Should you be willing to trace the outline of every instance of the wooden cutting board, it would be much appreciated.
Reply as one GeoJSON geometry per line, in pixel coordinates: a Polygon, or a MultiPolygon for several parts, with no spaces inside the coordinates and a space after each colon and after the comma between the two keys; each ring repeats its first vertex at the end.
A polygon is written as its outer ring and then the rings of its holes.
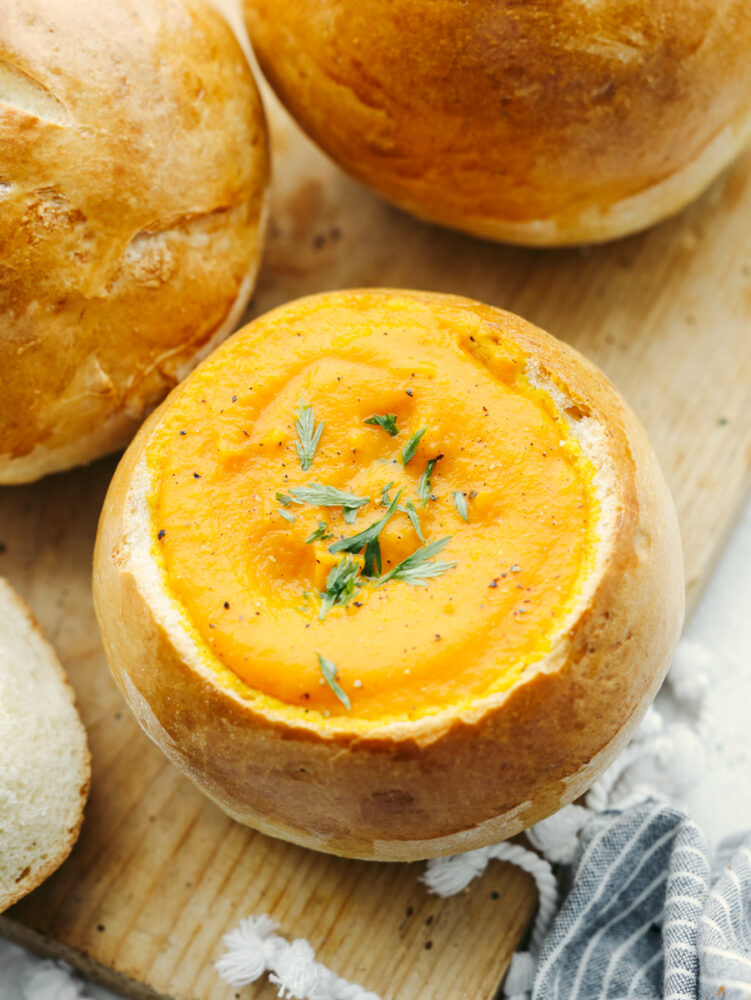
{"type": "MultiPolygon", "coordinates": [[[[0,489],[0,569],[29,601],[71,675],[90,737],[94,781],[81,837],[68,863],[43,886],[0,919],[0,932],[42,952],[61,956],[131,997],[172,997],[184,1000],[268,999],[276,994],[265,982],[238,992],[222,984],[212,966],[222,951],[221,936],[247,914],[271,913],[287,937],[305,936],[334,971],[394,1000],[490,1000],[536,906],[533,886],[519,870],[495,864],[461,896],[443,902],[429,895],[419,880],[423,865],[362,863],[335,859],[265,838],[228,820],[173,769],[138,729],[109,677],[97,634],[90,597],[90,566],[97,516],[115,461],[109,460],[28,487],[0,489]]],[[[685,214],[649,232],[601,248],[537,252],[486,244],[413,221],[345,177],[306,141],[274,103],[269,102],[276,157],[268,254],[248,317],[304,293],[349,286],[387,285],[457,292],[516,311],[575,345],[603,368],[633,405],[649,430],[676,499],[685,545],[689,600],[694,602],[746,492],[751,456],[751,157],[746,157],[685,214]]]]}

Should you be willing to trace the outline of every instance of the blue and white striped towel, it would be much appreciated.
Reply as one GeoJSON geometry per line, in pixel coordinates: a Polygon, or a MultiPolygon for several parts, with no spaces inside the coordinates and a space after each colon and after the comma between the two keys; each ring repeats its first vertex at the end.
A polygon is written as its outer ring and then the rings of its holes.
{"type": "Polygon", "coordinates": [[[619,813],[605,812],[586,825],[570,891],[541,948],[532,1000],[721,1000],[751,1000],[751,833],[723,841],[711,873],[707,844],[699,827],[678,809],[650,800],[619,813]]]}

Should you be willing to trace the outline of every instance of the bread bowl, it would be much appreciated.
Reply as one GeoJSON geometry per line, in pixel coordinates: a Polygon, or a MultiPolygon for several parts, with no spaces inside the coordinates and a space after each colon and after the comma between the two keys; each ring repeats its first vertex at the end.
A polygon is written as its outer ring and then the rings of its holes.
{"type": "Polygon", "coordinates": [[[0,359],[4,387],[0,403],[0,483],[24,482],[95,458],[125,445],[144,416],[189,369],[237,324],[253,286],[262,245],[268,169],[266,125],[260,99],[244,55],[225,21],[206,0],[9,0],[0,13],[0,359]]]}
{"type": "Polygon", "coordinates": [[[360,858],[410,860],[474,848],[512,835],[581,795],[626,743],[660,684],[678,636],[683,612],[682,554],[672,501],[642,427],[604,376],[574,350],[512,314],[456,296],[376,289],[316,295],[273,310],[234,335],[177,388],[143,426],[117,469],[101,515],[94,561],[94,602],[112,673],[143,728],[170,758],[230,815],[267,833],[323,851],[360,858]]]}
{"type": "Polygon", "coordinates": [[[599,241],[632,233],[676,212],[698,195],[736,155],[751,136],[751,9],[745,0],[732,0],[719,6],[712,0],[550,0],[521,3],[510,0],[384,0],[243,0],[247,28],[260,64],[283,103],[313,139],[341,166],[397,205],[423,218],[485,237],[522,244],[551,245],[599,241]]]}
{"type": "Polygon", "coordinates": [[[85,731],[75,708],[73,693],[53,648],[44,640],[30,611],[7,582],[0,577],[0,817],[0,913],[27,894],[55,871],[68,855],[79,834],[90,781],[90,760],[85,731]]]}

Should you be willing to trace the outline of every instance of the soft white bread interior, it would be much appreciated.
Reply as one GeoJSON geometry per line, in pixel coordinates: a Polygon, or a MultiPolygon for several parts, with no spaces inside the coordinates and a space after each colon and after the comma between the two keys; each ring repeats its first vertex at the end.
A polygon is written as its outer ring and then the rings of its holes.
{"type": "Polygon", "coordinates": [[[269,166],[266,124],[261,101],[245,56],[224,19],[203,0],[9,0],[0,13],[0,363],[4,387],[0,403],[0,483],[20,483],[91,460],[125,445],[149,410],[239,321],[253,288],[263,243],[269,166]]]}
{"type": "Polygon", "coordinates": [[[73,693],[52,646],[43,638],[28,608],[6,581],[0,578],[0,912],[17,901],[56,870],[72,849],[81,826],[90,777],[90,762],[85,732],[75,707],[73,693]]]}

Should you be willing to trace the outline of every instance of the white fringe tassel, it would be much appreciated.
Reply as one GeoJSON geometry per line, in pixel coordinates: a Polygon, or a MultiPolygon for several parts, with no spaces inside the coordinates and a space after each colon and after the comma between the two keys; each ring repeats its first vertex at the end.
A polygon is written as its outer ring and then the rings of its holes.
{"type": "Polygon", "coordinates": [[[365,990],[361,987],[338,977],[329,969],[316,961],[313,949],[307,941],[299,938],[291,943],[274,933],[278,926],[268,915],[245,919],[222,939],[228,951],[215,963],[218,973],[230,986],[240,987],[253,983],[268,971],[270,982],[276,986],[280,997],[298,1000],[380,1000],[377,994],[365,990]]]}
{"type": "MultiPolygon", "coordinates": [[[[449,857],[429,861],[422,879],[435,894],[446,898],[459,892],[484,871],[490,860],[508,861],[532,874],[540,896],[529,951],[514,954],[503,988],[508,1000],[527,1000],[534,983],[537,955],[558,908],[558,886],[551,863],[570,864],[575,860],[580,831],[594,814],[610,808],[622,809],[649,796],[671,799],[680,796],[706,767],[705,743],[712,724],[706,704],[714,658],[702,645],[684,640],[678,648],[668,679],[673,695],[692,723],[666,723],[658,711],[650,708],[631,744],[591,788],[586,799],[586,807],[570,804],[526,832],[534,851],[507,842],[449,857]]],[[[378,1000],[378,996],[340,978],[315,960],[313,948],[303,939],[291,943],[274,933],[276,926],[268,916],[249,917],[223,939],[228,950],[215,965],[221,977],[232,986],[245,986],[268,972],[281,997],[299,1000],[378,1000]]]]}

